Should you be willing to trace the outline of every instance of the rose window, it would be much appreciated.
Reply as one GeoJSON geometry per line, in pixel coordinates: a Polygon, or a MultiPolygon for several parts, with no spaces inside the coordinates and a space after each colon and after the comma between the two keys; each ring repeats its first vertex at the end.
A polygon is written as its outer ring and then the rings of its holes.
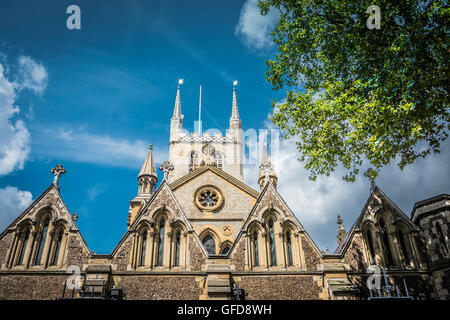
{"type": "Polygon", "coordinates": [[[207,186],[209,187],[204,187],[199,189],[196,193],[196,195],[195,202],[200,209],[207,210],[213,210],[217,208],[222,204],[223,200],[222,193],[221,195],[220,191],[215,188],[211,186],[207,186]]]}

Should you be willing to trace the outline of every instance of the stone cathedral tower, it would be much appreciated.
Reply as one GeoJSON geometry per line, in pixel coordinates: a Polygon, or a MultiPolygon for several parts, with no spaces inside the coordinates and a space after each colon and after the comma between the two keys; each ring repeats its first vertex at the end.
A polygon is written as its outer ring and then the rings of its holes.
{"type": "Polygon", "coordinates": [[[243,149],[241,120],[239,114],[235,86],[233,86],[232,103],[232,110],[229,122],[229,128],[224,136],[217,130],[212,133],[208,132],[203,133],[195,132],[189,133],[183,129],[183,115],[181,112],[181,102],[180,85],[178,85],[173,114],[170,127],[169,156],[169,162],[174,165],[174,170],[170,172],[168,179],[172,182],[192,171],[205,162],[205,157],[211,157],[213,165],[223,170],[243,182],[243,149]]]}

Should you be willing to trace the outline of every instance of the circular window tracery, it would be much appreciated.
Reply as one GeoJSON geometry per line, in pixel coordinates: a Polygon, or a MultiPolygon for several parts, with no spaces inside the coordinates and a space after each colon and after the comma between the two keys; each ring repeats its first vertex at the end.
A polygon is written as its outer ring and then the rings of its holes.
{"type": "Polygon", "coordinates": [[[207,210],[209,211],[214,210],[220,207],[223,201],[223,197],[220,191],[216,188],[212,186],[206,186],[197,190],[195,197],[195,202],[198,207],[203,210],[207,210]]]}

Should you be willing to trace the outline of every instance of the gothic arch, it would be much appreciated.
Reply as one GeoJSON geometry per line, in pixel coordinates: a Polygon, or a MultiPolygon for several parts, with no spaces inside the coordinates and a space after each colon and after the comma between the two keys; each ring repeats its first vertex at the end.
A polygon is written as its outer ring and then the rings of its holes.
{"type": "Polygon", "coordinates": [[[383,254],[384,265],[388,267],[390,266],[394,266],[399,263],[397,263],[394,250],[395,250],[395,246],[392,237],[393,232],[394,232],[392,224],[388,222],[392,221],[392,215],[385,211],[381,211],[376,218],[377,222],[379,235],[383,254]]]}
{"type": "Polygon", "coordinates": [[[413,242],[411,238],[411,231],[412,231],[411,227],[404,222],[402,220],[396,224],[395,229],[396,230],[395,234],[397,238],[398,247],[400,255],[400,259],[402,263],[405,267],[411,267],[415,266],[416,262],[416,258],[414,252],[414,246],[413,242]]]}
{"type": "Polygon", "coordinates": [[[375,226],[374,222],[370,220],[366,220],[361,228],[363,237],[364,244],[365,246],[368,259],[370,265],[377,265],[381,255],[380,253],[380,249],[378,233],[377,227],[375,226]]]}
{"type": "Polygon", "coordinates": [[[232,242],[229,240],[225,240],[224,242],[220,244],[220,247],[219,254],[228,254],[232,246],[232,242]]]}
{"type": "Polygon", "coordinates": [[[197,151],[193,150],[188,154],[188,172],[190,172],[196,169],[199,165],[200,155],[197,151]]]}
{"type": "Polygon", "coordinates": [[[213,230],[213,228],[209,226],[206,226],[201,230],[199,234],[199,238],[201,241],[205,249],[208,254],[217,254],[220,247],[220,242],[221,244],[220,238],[217,231],[213,230]],[[204,245],[207,240],[208,242],[207,246],[204,245]],[[208,235],[212,240],[211,242],[208,237],[208,235]],[[214,248],[211,247],[214,246],[214,248]]]}

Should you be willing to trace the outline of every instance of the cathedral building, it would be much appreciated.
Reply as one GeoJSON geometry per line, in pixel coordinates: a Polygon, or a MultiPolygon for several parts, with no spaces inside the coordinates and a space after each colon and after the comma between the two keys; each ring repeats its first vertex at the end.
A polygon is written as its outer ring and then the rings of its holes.
{"type": "Polygon", "coordinates": [[[337,249],[332,253],[321,251],[277,190],[278,177],[265,148],[261,159],[258,191],[245,184],[243,176],[243,138],[235,87],[232,94],[231,116],[226,134],[188,133],[183,128],[180,87],[178,86],[173,114],[170,122],[169,159],[159,166],[165,177],[159,182],[151,145],[138,177],[137,195],[130,201],[128,216],[124,211],[125,234],[110,254],[96,254],[90,251],[77,225],[77,215],[70,213],[60,194],[59,179],[66,171],[60,164],[51,170],[55,177],[52,184],[0,234],[0,299],[28,299],[93,298],[116,299],[312,299],[316,300],[363,299],[397,296],[418,299],[450,299],[450,195],[444,194],[416,203],[410,216],[406,215],[373,181],[368,199],[350,230],[345,230],[342,219],[338,216],[337,235],[337,249]],[[374,272],[368,272],[368,267],[374,265],[381,271],[382,287],[395,288],[392,292],[367,285],[374,272]]]}

